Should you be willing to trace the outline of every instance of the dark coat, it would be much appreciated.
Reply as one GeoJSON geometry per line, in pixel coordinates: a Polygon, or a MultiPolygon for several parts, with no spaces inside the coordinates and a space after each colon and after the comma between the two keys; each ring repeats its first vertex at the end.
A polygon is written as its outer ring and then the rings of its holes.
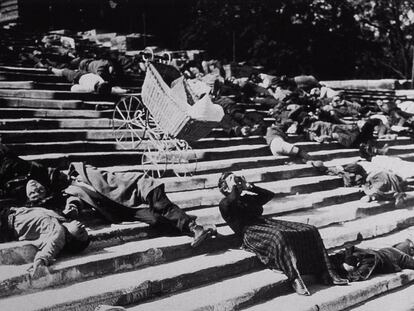
{"type": "Polygon", "coordinates": [[[130,220],[131,209],[135,209],[147,201],[147,197],[150,192],[157,187],[162,185],[158,180],[148,177],[143,174],[134,172],[118,173],[114,173],[98,169],[98,168],[80,162],[70,163],[68,175],[73,179],[72,184],[64,191],[68,194],[77,196],[100,212],[104,218],[111,222],[117,222],[130,220]]]}
{"type": "Polygon", "coordinates": [[[7,146],[0,144],[0,197],[12,198],[22,202],[26,202],[26,185],[28,180],[32,179],[36,180],[46,187],[50,194],[58,193],[68,186],[69,182],[68,177],[57,169],[46,167],[38,163],[31,161],[26,161],[20,158],[10,150],[7,146]]]}
{"type": "Polygon", "coordinates": [[[377,250],[367,249],[363,249],[352,246],[334,255],[330,256],[332,261],[341,275],[348,278],[351,281],[362,281],[366,280],[375,274],[391,273],[398,272],[405,268],[414,269],[414,262],[413,258],[396,247],[388,247],[377,250]],[[356,268],[351,272],[345,272],[342,264],[345,263],[356,268]]]}

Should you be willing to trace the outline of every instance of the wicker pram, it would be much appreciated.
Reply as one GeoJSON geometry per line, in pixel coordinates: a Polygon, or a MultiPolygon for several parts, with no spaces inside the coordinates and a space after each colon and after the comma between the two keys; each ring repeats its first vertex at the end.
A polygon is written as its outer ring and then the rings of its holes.
{"type": "Polygon", "coordinates": [[[141,95],[142,101],[149,111],[157,125],[167,134],[172,137],[189,141],[193,141],[207,136],[213,127],[217,126],[217,122],[203,121],[192,119],[188,112],[191,106],[186,102],[178,100],[172,96],[170,87],[164,81],[154,66],[150,63],[148,63],[146,74],[142,88],[141,95]]]}

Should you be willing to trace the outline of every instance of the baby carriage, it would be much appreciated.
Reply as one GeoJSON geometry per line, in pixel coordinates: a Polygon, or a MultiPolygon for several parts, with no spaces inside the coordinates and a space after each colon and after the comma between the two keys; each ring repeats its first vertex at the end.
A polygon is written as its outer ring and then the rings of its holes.
{"type": "Polygon", "coordinates": [[[131,95],[123,97],[115,106],[112,121],[113,129],[116,140],[120,145],[141,151],[142,159],[142,168],[145,173],[154,177],[162,177],[169,168],[178,176],[186,176],[195,173],[197,169],[197,155],[188,142],[195,141],[207,136],[219,121],[210,121],[195,119],[191,113],[191,101],[195,102],[196,95],[186,86],[187,98],[176,98],[155,67],[151,62],[147,62],[146,74],[140,95],[131,95]]]}

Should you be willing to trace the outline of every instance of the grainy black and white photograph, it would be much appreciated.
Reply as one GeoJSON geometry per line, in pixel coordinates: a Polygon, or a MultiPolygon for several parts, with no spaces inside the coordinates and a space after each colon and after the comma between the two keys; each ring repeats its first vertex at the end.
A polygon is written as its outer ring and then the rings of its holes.
{"type": "Polygon", "coordinates": [[[0,311],[414,311],[414,102],[414,0],[0,0],[0,311]]]}

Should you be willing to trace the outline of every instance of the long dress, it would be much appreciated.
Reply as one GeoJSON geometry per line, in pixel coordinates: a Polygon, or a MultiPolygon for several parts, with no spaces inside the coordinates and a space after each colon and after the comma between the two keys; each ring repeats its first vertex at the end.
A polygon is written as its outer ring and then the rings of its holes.
{"type": "Polygon", "coordinates": [[[288,278],[291,281],[303,274],[311,274],[320,275],[327,272],[332,277],[334,273],[324,246],[318,230],[315,226],[299,223],[272,219],[263,217],[263,205],[267,203],[274,196],[273,192],[254,186],[251,190],[252,194],[248,194],[240,195],[235,186],[229,195],[222,199],[219,205],[220,211],[223,218],[231,228],[239,237],[242,243],[242,247],[248,251],[255,253],[261,262],[271,269],[281,270],[288,278]]]}

